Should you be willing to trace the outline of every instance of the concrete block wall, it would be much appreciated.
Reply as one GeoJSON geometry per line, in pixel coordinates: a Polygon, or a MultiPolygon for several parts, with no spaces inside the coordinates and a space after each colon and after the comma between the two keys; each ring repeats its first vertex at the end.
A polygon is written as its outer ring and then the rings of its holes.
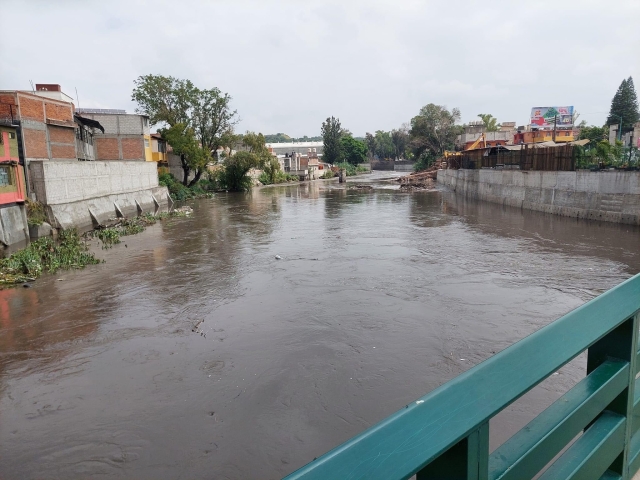
{"type": "Polygon", "coordinates": [[[640,225],[640,172],[609,171],[601,172],[580,171],[572,172],[503,170],[484,169],[477,170],[438,170],[438,181],[469,198],[560,215],[628,224],[640,225]]]}
{"type": "Polygon", "coordinates": [[[52,162],[32,161],[29,166],[34,190],[38,201],[46,205],[53,205],[91,199],[106,195],[133,192],[153,188],[158,186],[157,168],[155,163],[131,161],[101,161],[89,162],[67,161],[52,162]]]}
{"type": "Polygon", "coordinates": [[[169,195],[167,189],[158,185],[157,167],[155,163],[132,161],[116,161],[74,162],[62,161],[58,162],[34,161],[29,164],[32,185],[37,200],[45,204],[49,221],[55,228],[71,228],[88,229],[107,222],[118,215],[133,216],[143,212],[167,211],[169,203],[169,195]]]}

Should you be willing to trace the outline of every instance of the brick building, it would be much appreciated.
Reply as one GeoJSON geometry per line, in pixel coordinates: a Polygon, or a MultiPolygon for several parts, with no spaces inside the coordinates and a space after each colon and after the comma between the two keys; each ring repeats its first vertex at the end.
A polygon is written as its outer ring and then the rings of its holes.
{"type": "MultiPolygon", "coordinates": [[[[19,141],[22,158],[27,161],[34,160],[65,160],[76,159],[74,108],[74,104],[64,99],[62,92],[58,91],[59,95],[55,98],[51,98],[52,91],[45,91],[48,96],[40,95],[38,91],[34,92],[14,91],[0,91],[0,120],[7,121],[18,127],[19,141]]],[[[35,89],[43,86],[38,84],[35,89]]]]}
{"type": "Polygon", "coordinates": [[[149,123],[147,115],[128,114],[123,110],[87,109],[78,109],[77,112],[80,117],[98,121],[104,129],[104,133],[94,132],[95,160],[126,160],[153,161],[149,123]]]}

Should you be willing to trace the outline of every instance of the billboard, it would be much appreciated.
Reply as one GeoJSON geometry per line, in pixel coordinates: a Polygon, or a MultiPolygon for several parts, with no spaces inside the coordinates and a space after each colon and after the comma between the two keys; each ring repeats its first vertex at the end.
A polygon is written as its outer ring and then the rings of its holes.
{"type": "Polygon", "coordinates": [[[531,125],[540,128],[554,128],[554,117],[556,127],[573,127],[574,106],[562,106],[560,107],[533,107],[531,113],[531,125]]]}

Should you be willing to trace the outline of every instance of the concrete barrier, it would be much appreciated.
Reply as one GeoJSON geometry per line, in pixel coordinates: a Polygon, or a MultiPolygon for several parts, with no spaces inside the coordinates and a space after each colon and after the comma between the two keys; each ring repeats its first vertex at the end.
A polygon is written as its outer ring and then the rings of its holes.
{"type": "Polygon", "coordinates": [[[4,206],[0,209],[0,253],[7,247],[13,247],[26,245],[29,240],[29,234],[25,204],[18,205],[4,206]]]}
{"type": "Polygon", "coordinates": [[[627,224],[640,225],[640,172],[608,171],[595,172],[587,171],[528,171],[483,169],[477,170],[438,170],[437,181],[470,198],[559,215],[627,224]]]}
{"type": "Polygon", "coordinates": [[[81,230],[94,227],[118,216],[132,216],[147,212],[154,213],[168,210],[169,200],[167,188],[158,186],[157,165],[153,162],[119,161],[97,161],[93,162],[65,161],[33,161],[29,163],[30,181],[37,200],[44,204],[50,224],[55,228],[65,229],[75,227],[81,230]]]}

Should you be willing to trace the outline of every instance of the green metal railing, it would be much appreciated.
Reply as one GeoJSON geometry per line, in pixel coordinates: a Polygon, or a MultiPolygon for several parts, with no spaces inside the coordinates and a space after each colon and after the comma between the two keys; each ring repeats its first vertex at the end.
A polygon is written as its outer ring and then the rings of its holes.
{"type": "Polygon", "coordinates": [[[417,474],[417,479],[520,480],[533,478],[561,452],[570,445],[542,475],[540,479],[630,479],[640,466],[640,385],[635,388],[638,365],[638,323],[640,316],[640,275],[637,275],[564,316],[476,366],[288,476],[287,480],[368,479],[406,479],[417,474]],[[489,452],[489,422],[495,415],[585,350],[587,350],[587,376],[495,451],[489,452]]]}

